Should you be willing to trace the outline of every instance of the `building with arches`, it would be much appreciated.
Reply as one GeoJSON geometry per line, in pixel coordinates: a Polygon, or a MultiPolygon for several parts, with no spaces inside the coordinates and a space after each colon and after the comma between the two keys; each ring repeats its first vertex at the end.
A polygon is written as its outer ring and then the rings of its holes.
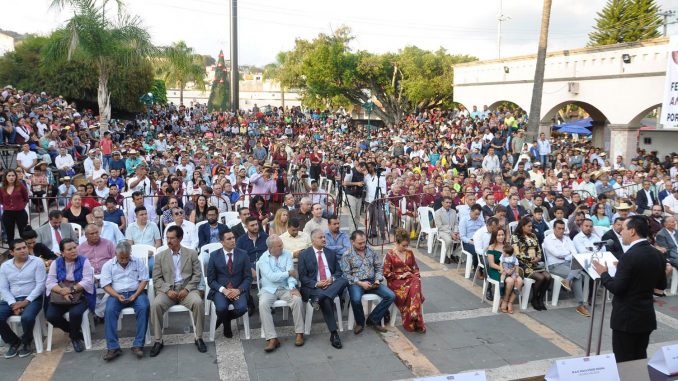
{"type": "MultiPolygon", "coordinates": [[[[635,156],[641,120],[661,105],[664,93],[664,85],[669,42],[668,37],[638,42],[553,52],[547,53],[539,131],[549,131],[559,110],[568,105],[577,105],[586,111],[593,120],[593,143],[611,153],[611,157],[621,155],[626,159],[635,156]]],[[[485,104],[491,108],[503,102],[511,102],[529,112],[530,108],[536,60],[536,54],[460,64],[454,66],[454,100],[469,109],[476,105],[480,110],[485,104]]]]}

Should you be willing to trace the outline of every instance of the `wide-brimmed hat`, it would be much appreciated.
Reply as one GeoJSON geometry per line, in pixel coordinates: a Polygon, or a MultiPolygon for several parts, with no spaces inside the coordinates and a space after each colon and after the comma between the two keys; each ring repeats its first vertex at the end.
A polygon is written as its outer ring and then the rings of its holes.
{"type": "Polygon", "coordinates": [[[71,179],[71,177],[69,176],[63,176],[65,177],[61,178],[61,181],[70,181],[71,179]]]}
{"type": "Polygon", "coordinates": [[[632,206],[625,202],[621,202],[619,205],[615,206],[615,209],[618,210],[628,210],[632,209],[632,206]]]}

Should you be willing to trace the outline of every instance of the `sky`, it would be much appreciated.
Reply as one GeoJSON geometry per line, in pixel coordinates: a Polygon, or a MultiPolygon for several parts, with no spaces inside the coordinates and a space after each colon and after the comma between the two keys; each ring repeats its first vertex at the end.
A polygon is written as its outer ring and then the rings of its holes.
{"type": "MultiPolygon", "coordinates": [[[[356,37],[351,46],[354,50],[365,50],[376,53],[393,52],[410,45],[432,50],[442,47],[452,54],[468,54],[484,59],[498,58],[498,17],[501,0],[477,0],[473,1],[451,0],[347,0],[337,1],[315,0],[239,0],[238,4],[239,28],[239,64],[261,66],[274,61],[278,51],[293,49],[295,38],[311,39],[321,33],[331,34],[333,30],[342,25],[349,26],[356,37]]],[[[216,57],[222,48],[229,59],[229,0],[126,0],[125,5],[129,13],[141,16],[156,45],[167,45],[182,39],[198,53],[216,57]]],[[[603,8],[607,0],[554,0],[552,9],[548,51],[571,49],[585,46],[597,12],[603,8]]],[[[541,19],[542,2],[538,0],[503,0],[501,14],[511,18],[502,23],[501,57],[536,53],[541,19]]],[[[0,0],[0,9],[4,10],[0,28],[21,33],[47,34],[62,25],[73,12],[68,10],[56,11],[49,8],[50,0],[0,0]]],[[[678,16],[678,0],[656,0],[657,4],[664,10],[675,10],[678,16]]],[[[668,26],[669,35],[678,33],[678,23],[668,26]]],[[[114,13],[115,5],[109,5],[110,12],[114,13]]],[[[668,21],[678,21],[675,16],[668,21]]]]}

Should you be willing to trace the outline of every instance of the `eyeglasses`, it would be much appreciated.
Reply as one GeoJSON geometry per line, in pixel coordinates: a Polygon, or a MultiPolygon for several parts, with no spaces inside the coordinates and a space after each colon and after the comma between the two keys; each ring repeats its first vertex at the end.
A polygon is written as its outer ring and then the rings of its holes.
{"type": "Polygon", "coordinates": [[[182,211],[178,212],[174,212],[173,215],[177,216],[182,215],[185,213],[182,211]]]}

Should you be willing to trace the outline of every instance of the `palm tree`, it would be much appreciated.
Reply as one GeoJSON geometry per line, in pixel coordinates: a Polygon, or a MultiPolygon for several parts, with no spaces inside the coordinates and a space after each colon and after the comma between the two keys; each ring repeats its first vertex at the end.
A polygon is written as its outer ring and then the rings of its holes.
{"type": "Polygon", "coordinates": [[[547,47],[548,34],[550,19],[552,0],[544,0],[539,43],[533,85],[533,90],[528,122],[528,136],[536,138],[539,128],[544,76],[547,47]]]}
{"type": "Polygon", "coordinates": [[[128,15],[122,7],[122,1],[114,0],[118,5],[118,12],[115,20],[109,20],[105,15],[105,7],[109,0],[104,0],[100,6],[93,0],[53,0],[52,7],[62,8],[69,4],[74,10],[74,16],[67,21],[65,26],[55,31],[51,40],[46,47],[46,58],[47,62],[65,59],[76,60],[91,64],[96,68],[98,75],[98,102],[100,118],[101,134],[107,130],[111,114],[110,90],[109,83],[112,73],[121,68],[133,65],[154,54],[156,49],[152,44],[149,33],[142,27],[140,17],[128,15]]]}
{"type": "Polygon", "coordinates": [[[276,56],[276,62],[265,65],[263,71],[263,77],[266,79],[270,79],[279,82],[281,89],[281,106],[284,110],[285,104],[285,97],[286,88],[283,84],[283,77],[284,73],[283,68],[285,64],[287,57],[286,52],[279,52],[276,56]]]}
{"type": "Polygon", "coordinates": [[[157,71],[158,75],[169,85],[180,89],[180,104],[183,104],[183,93],[187,83],[192,82],[201,90],[205,90],[205,80],[206,72],[204,64],[204,57],[198,54],[194,54],[193,48],[188,47],[184,41],[179,41],[164,49],[163,50],[158,61],[159,65],[157,71]]]}

